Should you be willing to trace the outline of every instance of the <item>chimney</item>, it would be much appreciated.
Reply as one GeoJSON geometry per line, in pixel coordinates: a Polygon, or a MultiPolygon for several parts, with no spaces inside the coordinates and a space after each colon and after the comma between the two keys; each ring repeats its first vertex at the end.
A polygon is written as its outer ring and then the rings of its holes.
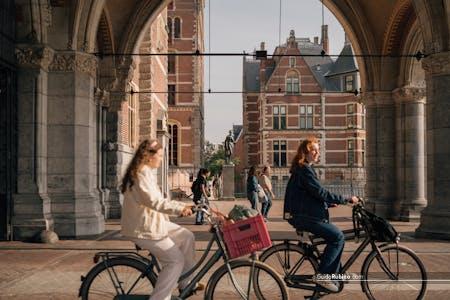
{"type": "Polygon", "coordinates": [[[265,42],[261,42],[260,45],[260,50],[265,50],[265,42]]]}
{"type": "Polygon", "coordinates": [[[328,54],[329,52],[329,48],[328,31],[328,25],[322,25],[321,28],[322,29],[321,32],[322,36],[321,37],[321,42],[323,50],[328,54]]]}
{"type": "Polygon", "coordinates": [[[315,36],[314,39],[314,44],[316,45],[320,44],[317,42],[319,41],[319,37],[317,36],[315,36]]]}

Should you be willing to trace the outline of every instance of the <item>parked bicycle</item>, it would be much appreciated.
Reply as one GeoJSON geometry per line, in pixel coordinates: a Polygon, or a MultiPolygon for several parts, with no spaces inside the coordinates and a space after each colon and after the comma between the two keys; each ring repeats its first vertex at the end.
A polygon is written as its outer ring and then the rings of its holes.
{"type": "MultiPolygon", "coordinates": [[[[338,293],[343,290],[345,282],[354,281],[360,281],[362,290],[370,300],[380,299],[423,299],[427,285],[427,275],[424,265],[412,249],[399,245],[400,237],[392,227],[381,231],[378,223],[390,224],[364,209],[364,202],[361,198],[359,202],[353,206],[352,212],[354,229],[344,230],[345,240],[364,238],[361,244],[341,268],[341,276],[337,276],[339,287],[338,293]],[[370,243],[372,249],[368,254],[363,262],[359,278],[352,278],[355,274],[346,273],[355,261],[370,243]]],[[[261,261],[270,265],[282,275],[288,287],[298,289],[296,296],[302,296],[306,299],[317,299],[331,292],[318,285],[314,279],[317,272],[321,254],[317,246],[326,244],[324,240],[306,232],[297,232],[298,236],[307,238],[294,240],[285,240],[265,250],[260,257],[261,261]]]]}
{"type": "MultiPolygon", "coordinates": [[[[221,257],[225,261],[212,275],[208,281],[205,293],[205,299],[271,299],[288,299],[288,294],[286,286],[281,277],[272,268],[256,259],[256,255],[252,254],[250,259],[241,259],[231,260],[226,247],[221,231],[220,222],[212,219],[212,211],[208,205],[198,205],[193,209],[194,213],[199,210],[204,212],[207,220],[211,225],[212,236],[204,253],[195,266],[180,277],[179,282],[193,274],[193,277],[188,286],[181,290],[179,296],[171,299],[185,299],[192,296],[197,284],[221,257]],[[214,243],[218,249],[206,260],[214,243]]],[[[90,270],[86,276],[81,278],[82,283],[78,295],[84,300],[102,299],[127,300],[140,300],[149,299],[158,276],[161,269],[156,258],[150,253],[148,257],[132,251],[133,252],[97,252],[94,257],[95,266],[90,270]]]]}

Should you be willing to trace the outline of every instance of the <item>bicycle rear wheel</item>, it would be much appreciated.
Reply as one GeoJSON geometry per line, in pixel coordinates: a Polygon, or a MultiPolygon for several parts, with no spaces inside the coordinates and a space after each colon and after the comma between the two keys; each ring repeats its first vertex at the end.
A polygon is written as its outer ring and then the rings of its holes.
{"type": "Polygon", "coordinates": [[[122,300],[129,299],[148,299],[152,292],[156,281],[156,275],[151,271],[147,273],[148,267],[145,263],[132,258],[122,257],[107,259],[107,262],[101,262],[94,266],[83,281],[80,291],[80,295],[83,300],[118,299],[122,300]]]}
{"type": "MultiPolygon", "coordinates": [[[[288,287],[292,288],[289,292],[291,297],[295,299],[303,299],[307,296],[319,296],[319,292],[315,291],[300,289],[296,283],[308,283],[308,278],[312,278],[317,273],[318,267],[318,263],[316,259],[305,254],[305,250],[301,247],[295,244],[287,243],[282,243],[271,247],[264,251],[260,257],[260,260],[273,268],[276,272],[282,276],[288,287]]],[[[311,282],[311,286],[313,287],[316,285],[311,282]]]]}
{"type": "Polygon", "coordinates": [[[251,300],[255,299],[262,300],[288,300],[288,295],[287,288],[282,280],[274,270],[265,264],[258,261],[242,260],[237,260],[229,262],[237,288],[234,285],[230,274],[226,265],[221,266],[212,276],[208,284],[208,288],[205,294],[205,299],[214,300],[246,299],[251,300]],[[237,291],[240,289],[244,297],[237,291]]]}
{"type": "Polygon", "coordinates": [[[361,274],[363,275],[362,288],[370,300],[380,299],[396,299],[400,300],[423,299],[426,290],[427,280],[427,276],[425,268],[421,261],[413,251],[403,246],[389,245],[380,249],[381,257],[374,251],[367,257],[363,265],[361,274]]]}

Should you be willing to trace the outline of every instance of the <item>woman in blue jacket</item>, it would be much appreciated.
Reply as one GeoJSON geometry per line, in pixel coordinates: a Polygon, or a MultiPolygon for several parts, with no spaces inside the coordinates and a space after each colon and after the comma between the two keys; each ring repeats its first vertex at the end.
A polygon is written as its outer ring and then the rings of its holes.
{"type": "Polygon", "coordinates": [[[318,271],[322,274],[330,276],[321,276],[321,280],[316,283],[333,292],[338,292],[338,286],[331,280],[324,280],[324,278],[331,278],[332,274],[338,274],[340,270],[340,261],[345,242],[343,233],[337,226],[329,222],[329,218],[328,207],[348,203],[355,203],[359,200],[354,196],[345,199],[343,196],[334,194],[325,189],[320,183],[312,164],[318,163],[320,154],[318,141],[314,138],[310,138],[302,141],[292,162],[292,165],[290,170],[291,174],[286,191],[285,200],[290,204],[290,211],[292,218],[289,223],[299,230],[311,232],[315,235],[323,238],[326,242],[326,246],[322,255],[318,271]]]}
{"type": "Polygon", "coordinates": [[[251,204],[252,209],[257,209],[258,196],[257,191],[258,193],[258,181],[256,175],[256,168],[255,166],[251,166],[248,172],[247,183],[247,197],[251,204]]]}

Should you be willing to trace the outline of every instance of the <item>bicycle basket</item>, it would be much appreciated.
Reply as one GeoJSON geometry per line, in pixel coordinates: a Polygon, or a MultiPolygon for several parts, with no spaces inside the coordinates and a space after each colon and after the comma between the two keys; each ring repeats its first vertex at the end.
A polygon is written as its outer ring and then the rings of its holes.
{"type": "Polygon", "coordinates": [[[230,258],[234,258],[255,252],[271,246],[272,244],[268,230],[263,218],[261,215],[257,215],[257,216],[238,221],[235,223],[222,226],[222,231],[228,254],[230,258]]]}
{"type": "Polygon", "coordinates": [[[366,220],[366,225],[368,228],[369,232],[373,239],[380,242],[397,242],[399,235],[395,229],[388,221],[383,218],[376,215],[364,209],[364,215],[365,215],[364,219],[366,220]]]}

